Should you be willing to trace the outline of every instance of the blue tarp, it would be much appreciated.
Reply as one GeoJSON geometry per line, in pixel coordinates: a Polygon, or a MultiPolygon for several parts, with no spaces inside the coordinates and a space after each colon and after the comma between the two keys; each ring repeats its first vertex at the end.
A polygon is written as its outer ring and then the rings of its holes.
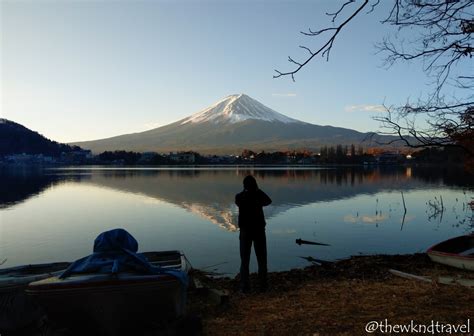
{"type": "Polygon", "coordinates": [[[187,286],[188,282],[188,278],[186,273],[180,270],[175,270],[154,266],[148,262],[144,256],[138,253],[138,244],[135,238],[125,230],[120,228],[104,232],[97,237],[94,242],[93,254],[75,261],[58,277],[65,278],[74,274],[89,273],[112,274],[117,274],[121,272],[127,272],[150,275],[157,274],[168,274],[177,277],[183,285],[187,286]]]}

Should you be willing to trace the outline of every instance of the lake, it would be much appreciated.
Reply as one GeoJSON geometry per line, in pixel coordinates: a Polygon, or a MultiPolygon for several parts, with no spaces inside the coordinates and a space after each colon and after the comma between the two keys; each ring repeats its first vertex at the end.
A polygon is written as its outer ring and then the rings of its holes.
{"type": "MultiPolygon", "coordinates": [[[[255,175],[260,186],[273,200],[272,205],[265,208],[270,272],[309,265],[301,256],[333,260],[353,255],[383,253],[390,254],[422,252],[435,243],[454,236],[474,231],[473,213],[467,204],[474,196],[474,178],[458,170],[410,167],[341,168],[319,167],[261,167],[135,168],[81,167],[50,169],[29,169],[16,167],[0,170],[0,260],[7,259],[3,267],[29,263],[75,260],[91,253],[94,239],[101,232],[117,227],[125,228],[139,241],[139,251],[178,249],[184,251],[194,267],[205,268],[233,275],[238,272],[239,263],[237,219],[238,212],[234,202],[234,195],[242,189],[242,180],[248,174],[255,175]],[[296,245],[297,238],[330,244],[326,246],[296,245]]],[[[256,257],[252,256],[252,270],[256,269],[256,257]]]]}

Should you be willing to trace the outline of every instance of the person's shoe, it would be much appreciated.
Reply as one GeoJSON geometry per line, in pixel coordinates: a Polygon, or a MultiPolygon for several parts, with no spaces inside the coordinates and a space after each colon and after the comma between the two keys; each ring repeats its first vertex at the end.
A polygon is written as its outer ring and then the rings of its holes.
{"type": "Polygon", "coordinates": [[[260,284],[259,288],[259,292],[264,293],[268,291],[268,284],[266,283],[262,283],[264,284],[260,284]]]}

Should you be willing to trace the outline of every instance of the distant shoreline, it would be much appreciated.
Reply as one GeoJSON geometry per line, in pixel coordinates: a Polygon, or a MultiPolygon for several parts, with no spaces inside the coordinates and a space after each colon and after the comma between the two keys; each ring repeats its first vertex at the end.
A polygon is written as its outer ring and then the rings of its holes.
{"type": "Polygon", "coordinates": [[[273,169],[275,168],[282,169],[286,168],[291,169],[326,169],[349,168],[390,168],[411,167],[434,168],[463,168],[462,163],[457,163],[447,162],[442,164],[436,163],[412,163],[390,164],[339,164],[335,163],[329,164],[245,164],[191,164],[159,165],[133,165],[101,164],[78,164],[74,165],[68,164],[22,164],[0,163],[0,168],[32,168],[59,169],[63,170],[68,169],[77,169],[81,170],[88,169],[102,169],[107,170],[118,169],[123,170],[128,169],[132,170],[167,169],[180,169],[209,168],[218,169],[222,168],[227,169],[252,168],[263,169],[273,169]]]}

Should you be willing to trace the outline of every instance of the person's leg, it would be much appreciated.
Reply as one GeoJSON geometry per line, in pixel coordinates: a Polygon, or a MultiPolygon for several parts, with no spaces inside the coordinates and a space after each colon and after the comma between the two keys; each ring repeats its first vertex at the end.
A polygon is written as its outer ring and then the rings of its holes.
{"type": "Polygon", "coordinates": [[[260,286],[261,290],[266,290],[267,286],[267,252],[266,241],[265,228],[256,232],[254,236],[254,247],[257,259],[258,265],[258,273],[260,286]]]}
{"type": "Polygon", "coordinates": [[[243,291],[247,291],[250,289],[249,270],[250,256],[251,254],[252,238],[249,232],[241,230],[239,238],[240,240],[240,249],[241,265],[240,270],[241,284],[241,288],[243,291]]]}

